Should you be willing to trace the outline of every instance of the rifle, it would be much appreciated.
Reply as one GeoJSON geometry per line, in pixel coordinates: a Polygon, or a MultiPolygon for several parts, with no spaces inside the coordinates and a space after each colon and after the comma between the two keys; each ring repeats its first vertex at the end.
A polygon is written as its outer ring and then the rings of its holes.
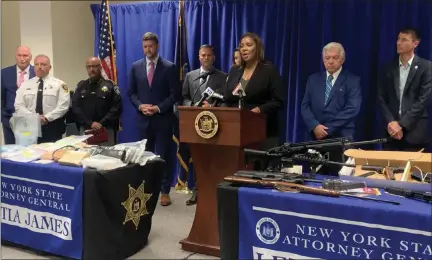
{"type": "Polygon", "coordinates": [[[312,170],[316,170],[318,168],[317,161],[321,164],[335,164],[350,167],[354,167],[356,166],[341,163],[328,161],[327,159],[318,158],[316,154],[314,158],[310,156],[308,158],[295,155],[308,153],[308,149],[321,149],[327,147],[341,147],[345,150],[345,146],[355,146],[369,144],[383,143],[389,141],[386,138],[359,142],[352,142],[347,138],[336,138],[338,139],[333,139],[300,143],[296,144],[286,143],[281,146],[272,148],[268,150],[264,151],[249,149],[244,149],[246,162],[253,160],[262,162],[266,166],[261,168],[261,170],[266,170],[273,171],[272,167],[276,171],[280,171],[281,165],[284,164],[288,164],[288,167],[292,167],[293,161],[296,160],[301,160],[305,161],[305,159],[313,163],[312,170]]]}
{"type": "Polygon", "coordinates": [[[322,183],[322,181],[313,179],[310,178],[310,176],[304,175],[300,175],[293,173],[275,172],[261,171],[239,170],[234,175],[234,176],[252,179],[257,179],[267,181],[276,181],[289,182],[293,183],[302,184],[306,181],[307,182],[315,182],[322,183]]]}
{"type": "Polygon", "coordinates": [[[388,193],[395,195],[401,196],[412,199],[421,200],[428,203],[432,201],[432,193],[430,192],[418,192],[412,191],[408,189],[396,188],[386,187],[385,190],[388,193]]]}
{"type": "Polygon", "coordinates": [[[284,172],[276,173],[272,172],[258,171],[240,170],[235,173],[234,176],[239,177],[258,180],[269,181],[276,181],[292,183],[299,184],[303,184],[307,182],[321,183],[324,189],[341,191],[346,190],[361,188],[365,188],[366,186],[364,182],[345,181],[338,179],[326,179],[322,180],[310,179],[310,176],[306,175],[300,175],[292,173],[282,173],[284,172]]]}
{"type": "Polygon", "coordinates": [[[373,166],[365,165],[360,168],[363,170],[368,170],[377,172],[380,174],[384,174],[385,178],[388,180],[396,180],[394,173],[403,173],[405,169],[404,167],[394,167],[388,166],[384,167],[378,166],[373,166]]]}
{"type": "Polygon", "coordinates": [[[280,191],[296,191],[302,193],[312,194],[325,196],[336,197],[344,196],[347,197],[352,197],[361,199],[393,204],[398,205],[401,203],[394,201],[384,200],[373,198],[356,196],[354,195],[344,194],[338,191],[312,187],[307,186],[293,183],[277,181],[270,181],[233,176],[227,176],[223,180],[236,184],[243,184],[259,186],[276,188],[280,191]]]}

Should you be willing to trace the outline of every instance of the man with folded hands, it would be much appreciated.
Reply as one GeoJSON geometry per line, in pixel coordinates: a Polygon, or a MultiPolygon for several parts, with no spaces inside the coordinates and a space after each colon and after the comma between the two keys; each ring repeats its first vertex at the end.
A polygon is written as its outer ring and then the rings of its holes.
{"type": "Polygon", "coordinates": [[[86,67],[89,78],[79,82],[72,98],[72,110],[74,114],[80,134],[84,134],[84,132],[89,131],[95,134],[106,131],[109,140],[102,145],[116,145],[116,136],[119,124],[119,120],[122,110],[122,102],[119,88],[115,82],[103,78],[102,73],[102,68],[100,59],[96,57],[90,57],[86,63],[86,67]]]}

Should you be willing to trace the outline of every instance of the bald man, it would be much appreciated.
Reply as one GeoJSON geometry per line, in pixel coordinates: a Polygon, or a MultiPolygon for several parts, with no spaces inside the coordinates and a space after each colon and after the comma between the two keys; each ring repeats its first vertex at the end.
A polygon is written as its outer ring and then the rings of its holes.
{"type": "Polygon", "coordinates": [[[16,64],[5,68],[1,70],[1,120],[4,134],[5,144],[15,144],[15,138],[12,130],[11,130],[9,122],[12,115],[15,112],[14,105],[17,90],[23,82],[32,78],[35,76],[34,69],[30,64],[32,59],[32,55],[30,49],[26,46],[19,46],[16,50],[15,58],[16,64]]]}
{"type": "Polygon", "coordinates": [[[49,73],[51,69],[51,65],[49,57],[45,55],[37,55],[34,60],[34,71],[36,75],[35,77],[29,80],[25,81],[17,91],[14,106],[17,114],[39,114],[42,127],[42,137],[38,138],[38,143],[55,142],[61,139],[63,134],[65,133],[65,115],[69,109],[70,101],[70,92],[65,82],[51,76],[49,73]]]}
{"type": "Polygon", "coordinates": [[[102,72],[101,61],[96,57],[92,57],[86,60],[86,68],[89,78],[79,82],[72,98],[72,110],[76,119],[78,129],[82,135],[87,130],[97,131],[103,128],[105,128],[108,135],[108,141],[99,145],[114,145],[116,142],[116,134],[118,130],[119,120],[121,114],[122,108],[120,90],[116,83],[110,80],[107,80],[102,77],[102,72]]]}

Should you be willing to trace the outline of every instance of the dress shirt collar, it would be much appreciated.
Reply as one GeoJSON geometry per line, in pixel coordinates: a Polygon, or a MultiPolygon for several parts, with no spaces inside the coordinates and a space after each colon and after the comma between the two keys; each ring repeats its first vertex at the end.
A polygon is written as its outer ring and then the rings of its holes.
{"type": "MultiPolygon", "coordinates": [[[[155,68],[157,64],[159,59],[159,53],[153,61],[155,66],[155,68]]],[[[148,68],[150,66],[150,62],[151,60],[146,57],[146,64],[148,68]]]]}
{"type": "Polygon", "coordinates": [[[329,75],[333,75],[333,81],[334,83],[341,72],[342,68],[342,65],[341,68],[337,71],[335,73],[331,74],[327,71],[326,72],[326,76],[327,74],[326,80],[327,80],[329,75]]]}
{"type": "Polygon", "coordinates": [[[210,68],[208,69],[204,69],[201,65],[200,70],[200,74],[201,74],[210,70],[210,68]]]}
{"type": "MultiPolygon", "coordinates": [[[[25,74],[26,75],[28,75],[29,74],[30,66],[29,64],[25,70],[24,68],[25,74]]],[[[20,74],[21,70],[18,66],[19,65],[16,66],[17,74],[20,74]]]]}
{"type": "MultiPolygon", "coordinates": [[[[406,68],[410,67],[413,61],[415,55],[414,54],[408,62],[406,66],[404,67],[406,68]]],[[[403,67],[403,65],[400,59],[400,56],[399,58],[399,67],[403,67]]]]}
{"type": "MultiPolygon", "coordinates": [[[[48,75],[42,78],[42,79],[44,82],[44,83],[51,77],[48,73],[48,75]]],[[[36,78],[38,83],[39,83],[40,79],[39,77],[34,77],[36,78]]]]}

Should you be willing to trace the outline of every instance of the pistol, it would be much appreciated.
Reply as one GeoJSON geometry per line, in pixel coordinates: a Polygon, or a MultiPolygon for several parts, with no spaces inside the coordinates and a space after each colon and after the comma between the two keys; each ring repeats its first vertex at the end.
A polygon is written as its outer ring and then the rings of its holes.
{"type": "Polygon", "coordinates": [[[385,169],[385,175],[387,179],[392,180],[396,180],[395,176],[393,175],[396,173],[402,173],[404,172],[404,168],[400,167],[391,167],[387,166],[385,169]]]}
{"type": "Polygon", "coordinates": [[[377,172],[381,174],[383,173],[384,167],[378,166],[371,166],[365,165],[361,167],[362,170],[373,171],[377,172]]]}

